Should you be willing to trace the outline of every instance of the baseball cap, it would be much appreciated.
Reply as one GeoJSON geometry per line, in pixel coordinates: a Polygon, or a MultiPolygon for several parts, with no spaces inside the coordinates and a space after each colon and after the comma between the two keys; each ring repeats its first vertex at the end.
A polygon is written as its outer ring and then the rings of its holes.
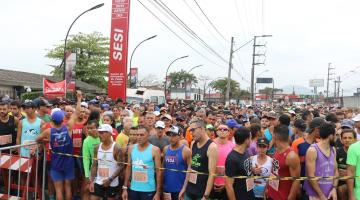
{"type": "Polygon", "coordinates": [[[270,111],[269,113],[268,111],[267,118],[277,119],[279,117],[277,113],[274,111],[270,111]]]}
{"type": "Polygon", "coordinates": [[[55,108],[51,110],[51,116],[54,112],[59,111],[65,112],[63,111],[59,108],[55,108]]]}
{"type": "Polygon", "coordinates": [[[211,124],[207,124],[206,127],[206,129],[213,130],[215,130],[214,126],[211,124]]]}
{"type": "Polygon", "coordinates": [[[156,117],[160,116],[160,112],[159,111],[155,111],[153,112],[156,117]]]}
{"type": "Polygon", "coordinates": [[[101,132],[105,132],[112,133],[112,131],[113,131],[111,126],[108,124],[103,124],[99,126],[98,131],[101,132]]]}
{"type": "Polygon", "coordinates": [[[264,145],[269,146],[269,141],[265,138],[259,138],[257,141],[257,145],[264,145]]]}
{"type": "Polygon", "coordinates": [[[101,107],[101,109],[105,110],[109,110],[110,109],[110,105],[108,104],[102,104],[101,107]]]}
{"type": "Polygon", "coordinates": [[[308,131],[308,133],[314,132],[312,131],[316,128],[320,128],[319,127],[326,122],[325,121],[324,119],[319,117],[315,117],[310,123],[308,131]]]}
{"type": "Polygon", "coordinates": [[[36,106],[34,102],[30,100],[30,101],[25,102],[23,105],[23,107],[28,108],[36,108],[36,106]]]}
{"type": "Polygon", "coordinates": [[[134,109],[138,108],[139,110],[140,106],[139,104],[135,104],[134,106],[133,104],[133,109],[134,109]]]}
{"type": "Polygon", "coordinates": [[[186,120],[184,116],[182,115],[180,115],[176,117],[176,121],[185,121],[186,120]]]}
{"type": "Polygon", "coordinates": [[[356,122],[360,121],[360,114],[357,115],[353,118],[351,119],[355,122],[356,122]]]}
{"type": "Polygon", "coordinates": [[[168,114],[166,114],[162,116],[161,119],[168,118],[166,119],[172,120],[172,117],[168,114]]]}
{"type": "Polygon", "coordinates": [[[38,107],[41,107],[39,106],[44,107],[42,106],[47,107],[52,106],[52,104],[51,104],[46,100],[40,100],[38,103],[38,107]]]}
{"type": "Polygon", "coordinates": [[[88,103],[84,102],[81,102],[81,107],[88,108],[88,103]]]}
{"type": "Polygon", "coordinates": [[[162,121],[157,121],[155,124],[155,128],[163,128],[164,130],[165,126],[165,123],[162,121]]]}
{"type": "Polygon", "coordinates": [[[179,127],[177,126],[172,126],[166,133],[171,136],[172,135],[180,135],[181,134],[179,130],[179,127]]]}
{"type": "Polygon", "coordinates": [[[344,129],[344,128],[347,129],[353,129],[354,128],[354,124],[352,120],[348,119],[344,119],[346,120],[343,120],[341,124],[341,128],[344,129]]]}
{"type": "Polygon", "coordinates": [[[53,112],[51,116],[51,117],[54,122],[61,123],[63,121],[64,117],[65,116],[63,111],[59,110],[58,110],[54,112],[53,112]]]}
{"type": "Polygon", "coordinates": [[[295,119],[294,126],[296,128],[301,129],[306,128],[306,124],[304,120],[302,119],[297,119],[296,121],[295,119]]]}
{"type": "Polygon", "coordinates": [[[226,124],[229,128],[233,128],[238,124],[236,120],[232,119],[230,119],[226,121],[226,124]]]}

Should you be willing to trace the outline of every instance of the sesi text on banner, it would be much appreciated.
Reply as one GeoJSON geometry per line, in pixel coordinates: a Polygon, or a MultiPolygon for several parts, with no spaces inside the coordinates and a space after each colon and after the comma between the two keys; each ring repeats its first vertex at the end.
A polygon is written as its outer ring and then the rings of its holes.
{"type": "Polygon", "coordinates": [[[125,102],[126,98],[127,72],[128,39],[129,25],[130,0],[113,0],[112,3],[111,28],[110,43],[109,68],[108,94],[111,99],[122,98],[125,102]]]}

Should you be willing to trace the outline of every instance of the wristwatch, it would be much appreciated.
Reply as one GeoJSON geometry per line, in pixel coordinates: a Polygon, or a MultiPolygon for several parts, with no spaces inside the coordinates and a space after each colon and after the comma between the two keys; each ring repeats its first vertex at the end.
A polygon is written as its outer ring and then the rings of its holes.
{"type": "Polygon", "coordinates": [[[123,185],[122,188],[123,190],[127,190],[129,188],[127,186],[123,185]]]}

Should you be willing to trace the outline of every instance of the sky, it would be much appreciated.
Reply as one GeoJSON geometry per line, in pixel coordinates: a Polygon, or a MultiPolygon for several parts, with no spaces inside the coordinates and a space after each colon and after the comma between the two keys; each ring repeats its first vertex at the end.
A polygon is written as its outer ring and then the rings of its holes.
{"type": "MultiPolygon", "coordinates": [[[[174,62],[169,71],[188,70],[197,65],[203,65],[191,71],[197,76],[212,80],[226,76],[230,54],[230,41],[233,36],[235,50],[252,39],[256,35],[271,35],[273,36],[257,40],[257,44],[267,46],[257,48],[257,53],[266,55],[265,64],[256,66],[255,75],[261,77],[273,77],[277,88],[292,85],[309,87],[309,79],[326,79],[328,63],[335,68],[333,77],[338,76],[343,80],[341,87],[344,91],[344,95],[350,95],[355,92],[360,83],[357,77],[360,73],[360,38],[360,29],[358,25],[360,1],[354,0],[339,1],[331,0],[226,0],[219,1],[211,0],[131,0],[129,47],[129,56],[137,44],[150,36],[157,35],[157,37],[142,44],[134,53],[133,67],[139,67],[139,78],[151,75],[156,79],[164,80],[166,68],[173,59],[186,55],[190,57],[174,62]],[[166,6],[212,50],[205,47],[171,19],[159,5],[166,6]],[[165,24],[182,39],[180,39],[164,25],[165,24]],[[209,21],[205,17],[197,5],[203,10],[209,21]],[[163,25],[156,17],[164,23],[163,25]]],[[[52,68],[48,66],[61,64],[45,57],[47,50],[62,42],[71,23],[79,13],[100,3],[106,3],[103,7],[84,14],[74,25],[69,34],[83,33],[100,32],[105,36],[110,36],[111,0],[13,0],[4,2],[0,8],[0,24],[1,28],[0,47],[0,68],[45,74],[50,74],[52,68]]],[[[232,78],[239,82],[241,89],[249,89],[253,45],[252,41],[233,54],[233,63],[232,78]]],[[[334,82],[330,81],[330,94],[334,89],[334,82]]],[[[272,85],[259,85],[260,88],[272,85]]],[[[259,58],[258,63],[265,60],[259,58]]],[[[326,87],[317,90],[324,91],[326,87]]]]}

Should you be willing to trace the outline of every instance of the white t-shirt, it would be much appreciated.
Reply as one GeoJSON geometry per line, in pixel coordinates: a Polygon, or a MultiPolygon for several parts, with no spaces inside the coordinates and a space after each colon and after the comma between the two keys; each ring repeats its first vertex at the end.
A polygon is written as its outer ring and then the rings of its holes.
{"type": "MultiPolygon", "coordinates": [[[[262,165],[258,164],[258,155],[256,155],[251,157],[252,167],[256,167],[256,165],[261,168],[261,173],[259,174],[254,174],[254,176],[269,176],[271,175],[272,163],[272,158],[268,156],[266,156],[267,158],[266,162],[263,164],[262,165]]],[[[254,180],[254,188],[253,190],[256,198],[262,198],[264,195],[265,189],[267,182],[265,179],[258,179],[254,180]]]]}

